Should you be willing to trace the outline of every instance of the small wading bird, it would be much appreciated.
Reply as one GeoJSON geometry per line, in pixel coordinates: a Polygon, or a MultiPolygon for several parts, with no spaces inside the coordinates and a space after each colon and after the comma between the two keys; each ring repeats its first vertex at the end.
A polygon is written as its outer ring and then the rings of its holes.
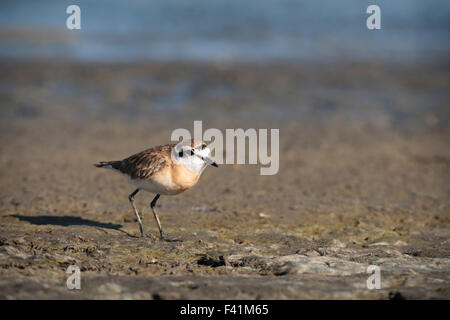
{"type": "Polygon", "coordinates": [[[151,148],[119,161],[102,161],[94,165],[97,167],[111,169],[123,174],[130,179],[131,183],[136,186],[136,190],[129,195],[129,200],[134,211],[139,225],[141,236],[145,236],[143,228],[142,221],[134,202],[134,197],[141,189],[156,194],[150,205],[160,232],[160,239],[170,241],[164,234],[159,218],[155,210],[155,205],[161,195],[176,195],[194,186],[198,181],[201,174],[207,165],[217,167],[216,163],[210,159],[210,150],[203,141],[198,141],[191,139],[190,144],[169,144],[151,148]]]}

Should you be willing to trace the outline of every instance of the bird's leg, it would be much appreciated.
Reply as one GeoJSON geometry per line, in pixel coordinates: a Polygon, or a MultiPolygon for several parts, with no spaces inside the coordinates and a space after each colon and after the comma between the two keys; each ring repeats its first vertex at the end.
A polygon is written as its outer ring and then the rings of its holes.
{"type": "Polygon", "coordinates": [[[173,242],[181,241],[182,240],[174,239],[170,239],[166,237],[162,229],[159,218],[155,210],[155,207],[156,203],[160,196],[160,194],[157,194],[150,204],[150,206],[154,215],[156,221],[159,229],[160,235],[160,239],[164,241],[173,242]]]}
{"type": "Polygon", "coordinates": [[[161,240],[166,240],[164,233],[161,226],[159,218],[155,210],[155,207],[156,203],[160,196],[160,194],[157,194],[154,198],[150,204],[150,206],[154,215],[156,221],[159,229],[160,235],[161,240]]]}
{"type": "Polygon", "coordinates": [[[134,202],[134,197],[139,191],[139,189],[136,189],[134,192],[129,195],[129,200],[134,211],[138,221],[141,234],[142,237],[145,237],[145,234],[143,230],[143,226],[140,215],[139,214],[134,202]]]}

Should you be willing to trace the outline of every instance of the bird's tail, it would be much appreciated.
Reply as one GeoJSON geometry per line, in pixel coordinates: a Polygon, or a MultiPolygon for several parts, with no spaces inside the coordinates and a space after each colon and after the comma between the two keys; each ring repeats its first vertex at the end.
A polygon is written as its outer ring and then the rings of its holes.
{"type": "Polygon", "coordinates": [[[115,169],[120,162],[121,161],[101,161],[98,163],[94,164],[94,166],[100,168],[115,169]]]}

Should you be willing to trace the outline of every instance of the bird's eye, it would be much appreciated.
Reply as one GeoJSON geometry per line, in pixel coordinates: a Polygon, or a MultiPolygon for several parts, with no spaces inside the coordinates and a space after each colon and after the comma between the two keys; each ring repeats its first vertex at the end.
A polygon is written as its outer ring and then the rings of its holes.
{"type": "Polygon", "coordinates": [[[203,151],[206,147],[206,145],[204,144],[202,144],[201,148],[203,151]]]}
{"type": "Polygon", "coordinates": [[[192,157],[194,154],[194,149],[191,149],[190,154],[192,157]]]}
{"type": "Polygon", "coordinates": [[[183,157],[183,151],[180,151],[178,154],[179,157],[183,157]]]}

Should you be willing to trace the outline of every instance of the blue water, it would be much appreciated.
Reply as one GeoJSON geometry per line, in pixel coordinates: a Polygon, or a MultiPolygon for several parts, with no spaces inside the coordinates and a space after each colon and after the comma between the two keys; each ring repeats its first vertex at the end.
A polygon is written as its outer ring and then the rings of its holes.
{"type": "Polygon", "coordinates": [[[219,60],[246,61],[297,60],[337,62],[345,60],[384,60],[394,62],[426,62],[448,58],[450,50],[450,0],[420,0],[297,0],[111,0],[28,0],[1,0],[0,5],[0,58],[31,59],[52,59],[94,61],[177,60],[215,61],[219,60]],[[366,28],[366,9],[371,3],[381,6],[381,30],[371,31],[366,28]],[[66,6],[77,3],[81,9],[81,30],[66,30],[66,6]]]}

